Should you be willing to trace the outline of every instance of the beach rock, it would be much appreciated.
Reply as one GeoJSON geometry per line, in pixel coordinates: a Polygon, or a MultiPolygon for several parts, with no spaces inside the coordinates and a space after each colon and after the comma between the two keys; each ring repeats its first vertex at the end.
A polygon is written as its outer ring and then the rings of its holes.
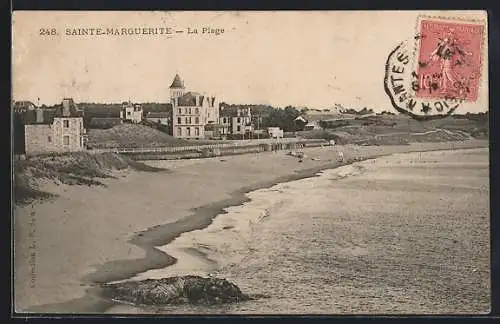
{"type": "Polygon", "coordinates": [[[213,278],[206,278],[198,276],[189,275],[185,276],[171,277],[159,279],[148,279],[140,281],[134,281],[111,284],[104,285],[102,294],[108,298],[140,305],[156,305],[179,304],[187,303],[194,304],[210,305],[237,302],[252,299],[247,295],[242,293],[239,287],[225,279],[213,278]]]}

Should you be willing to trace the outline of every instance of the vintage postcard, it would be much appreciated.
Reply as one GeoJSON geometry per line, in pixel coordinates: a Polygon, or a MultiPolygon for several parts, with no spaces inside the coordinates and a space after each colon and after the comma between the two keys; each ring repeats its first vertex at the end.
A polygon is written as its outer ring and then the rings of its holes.
{"type": "Polygon", "coordinates": [[[127,11],[17,11],[12,14],[13,236],[13,309],[17,315],[38,314],[484,314],[490,313],[490,228],[488,58],[487,14],[482,11],[127,11]]]}

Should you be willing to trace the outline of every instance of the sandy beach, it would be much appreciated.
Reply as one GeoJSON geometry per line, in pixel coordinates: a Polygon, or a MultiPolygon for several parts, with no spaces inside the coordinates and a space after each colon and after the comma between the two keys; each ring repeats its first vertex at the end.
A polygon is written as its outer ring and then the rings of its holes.
{"type": "Polygon", "coordinates": [[[488,147],[488,141],[471,140],[466,142],[432,143],[420,143],[407,146],[343,146],[305,149],[306,158],[301,163],[283,151],[204,159],[173,161],[152,161],[147,164],[168,169],[164,172],[156,173],[129,171],[120,172],[120,179],[106,179],[107,187],[70,186],[47,183],[42,188],[60,196],[50,201],[23,206],[16,206],[14,211],[15,243],[15,309],[19,312],[86,313],[103,312],[112,304],[85,292],[94,283],[102,283],[126,279],[151,269],[161,269],[175,262],[174,258],[154,247],[166,245],[182,233],[206,227],[225,207],[238,205],[249,200],[244,193],[257,189],[267,188],[277,183],[311,177],[319,171],[333,168],[341,164],[337,159],[337,151],[342,150],[347,163],[357,159],[363,159],[397,153],[466,148],[488,147]]]}

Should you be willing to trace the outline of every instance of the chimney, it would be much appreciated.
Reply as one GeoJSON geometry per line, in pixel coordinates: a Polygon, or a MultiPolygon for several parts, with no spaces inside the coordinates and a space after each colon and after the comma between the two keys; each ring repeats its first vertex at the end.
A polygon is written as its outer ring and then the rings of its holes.
{"type": "Polygon", "coordinates": [[[63,99],[62,106],[62,115],[65,117],[69,117],[71,114],[70,107],[71,103],[71,99],[63,99]]]}
{"type": "Polygon", "coordinates": [[[41,109],[37,109],[35,110],[36,118],[36,122],[39,123],[43,123],[44,121],[44,117],[43,110],[41,109]]]}

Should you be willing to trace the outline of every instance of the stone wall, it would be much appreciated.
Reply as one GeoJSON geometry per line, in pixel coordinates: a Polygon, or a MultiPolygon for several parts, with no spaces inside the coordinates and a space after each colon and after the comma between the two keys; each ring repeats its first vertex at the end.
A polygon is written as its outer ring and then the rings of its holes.
{"type": "Polygon", "coordinates": [[[25,125],[25,150],[26,154],[30,154],[46,152],[50,152],[53,148],[53,136],[52,125],[42,124],[36,124],[34,125],[25,125]]]}

